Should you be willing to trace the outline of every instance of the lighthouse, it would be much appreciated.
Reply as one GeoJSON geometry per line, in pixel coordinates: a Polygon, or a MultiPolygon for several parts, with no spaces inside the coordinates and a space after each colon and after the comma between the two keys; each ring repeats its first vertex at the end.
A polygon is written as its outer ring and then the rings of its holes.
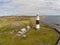
{"type": "Polygon", "coordinates": [[[39,30],[40,26],[40,18],[38,14],[36,17],[36,30],[39,30]]]}

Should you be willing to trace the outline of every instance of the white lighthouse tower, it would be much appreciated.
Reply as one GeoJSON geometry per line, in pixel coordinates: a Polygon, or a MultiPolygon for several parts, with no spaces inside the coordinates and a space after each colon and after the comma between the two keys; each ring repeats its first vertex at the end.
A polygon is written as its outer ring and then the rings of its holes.
{"type": "Polygon", "coordinates": [[[39,30],[40,26],[40,18],[38,14],[36,17],[36,30],[39,30]]]}

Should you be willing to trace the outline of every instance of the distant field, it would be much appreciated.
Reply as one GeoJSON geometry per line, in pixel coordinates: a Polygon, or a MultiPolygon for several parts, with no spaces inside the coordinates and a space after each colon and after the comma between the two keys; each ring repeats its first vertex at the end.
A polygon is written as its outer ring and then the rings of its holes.
{"type": "Polygon", "coordinates": [[[35,17],[30,17],[24,16],[26,17],[22,16],[9,16],[11,17],[8,16],[6,17],[0,17],[0,45],[55,45],[57,40],[59,36],[59,35],[54,29],[50,28],[42,23],[40,23],[41,26],[39,31],[36,31],[35,26],[35,17]],[[27,26],[28,25],[32,26],[31,27],[30,31],[29,31],[26,33],[27,37],[25,38],[17,36],[16,33],[22,28],[27,26]],[[10,31],[11,31],[14,30],[14,33],[11,34],[10,31]]]}

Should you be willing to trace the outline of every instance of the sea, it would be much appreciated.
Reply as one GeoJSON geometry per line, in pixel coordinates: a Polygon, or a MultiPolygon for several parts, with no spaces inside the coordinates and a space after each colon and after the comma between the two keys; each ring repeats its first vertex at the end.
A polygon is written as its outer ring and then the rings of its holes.
{"type": "Polygon", "coordinates": [[[50,27],[55,28],[60,32],[60,16],[42,16],[40,20],[50,26],[50,27]]]}

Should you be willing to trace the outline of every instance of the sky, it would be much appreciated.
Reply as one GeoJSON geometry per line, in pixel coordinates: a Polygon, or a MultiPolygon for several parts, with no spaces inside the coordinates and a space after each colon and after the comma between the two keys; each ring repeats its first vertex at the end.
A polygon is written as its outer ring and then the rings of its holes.
{"type": "Polygon", "coordinates": [[[17,15],[34,15],[38,14],[39,15],[60,15],[60,0],[0,0],[0,16],[4,16],[17,15]]]}

